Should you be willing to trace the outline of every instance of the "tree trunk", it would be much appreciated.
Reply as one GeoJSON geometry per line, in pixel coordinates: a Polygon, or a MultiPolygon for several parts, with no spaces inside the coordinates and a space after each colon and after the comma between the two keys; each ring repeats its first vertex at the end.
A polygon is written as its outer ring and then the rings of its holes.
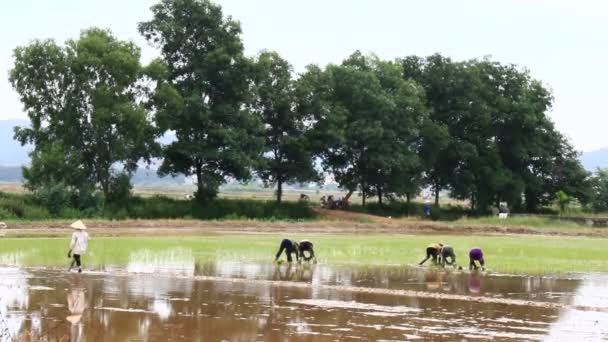
{"type": "Polygon", "coordinates": [[[350,198],[354,192],[353,190],[350,190],[344,198],[343,200],[346,202],[348,202],[350,198]]]}
{"type": "Polygon", "coordinates": [[[365,207],[366,205],[366,192],[364,189],[362,192],[362,206],[365,207]]]}
{"type": "Polygon", "coordinates": [[[109,193],[109,181],[107,179],[103,179],[101,182],[102,189],[104,196],[104,198],[107,198],[109,193]]]}
{"type": "Polygon", "coordinates": [[[383,206],[383,197],[382,190],[379,188],[377,191],[378,198],[378,202],[380,206],[383,206]]]}
{"type": "Polygon", "coordinates": [[[475,212],[475,204],[476,206],[475,199],[475,195],[473,192],[471,195],[471,211],[474,212],[475,212]]]}
{"type": "Polygon", "coordinates": [[[410,214],[411,202],[411,193],[407,192],[409,193],[406,193],[407,212],[407,216],[411,215],[410,214]]]}
{"type": "Polygon", "coordinates": [[[281,177],[278,177],[277,180],[277,198],[276,198],[278,203],[281,203],[282,201],[283,185],[283,181],[281,177]]]}
{"type": "Polygon", "coordinates": [[[439,183],[437,180],[435,183],[435,206],[438,207],[439,207],[439,196],[440,188],[439,183]]]}
{"type": "Polygon", "coordinates": [[[195,169],[197,180],[197,193],[199,196],[202,195],[203,189],[203,180],[202,169],[202,165],[201,163],[197,161],[196,166],[196,171],[195,169]]]}

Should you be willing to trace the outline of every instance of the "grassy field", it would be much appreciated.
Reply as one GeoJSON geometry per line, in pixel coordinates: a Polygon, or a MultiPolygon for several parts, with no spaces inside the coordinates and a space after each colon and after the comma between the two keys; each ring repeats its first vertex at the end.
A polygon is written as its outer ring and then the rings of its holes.
{"type": "MultiPolygon", "coordinates": [[[[488,269],[497,272],[527,274],[550,274],[572,272],[608,271],[608,257],[607,240],[594,238],[534,236],[424,236],[402,235],[363,235],[357,236],[335,235],[317,235],[307,236],[295,234],[289,238],[306,238],[314,241],[320,262],[333,264],[383,265],[388,264],[414,265],[424,257],[425,247],[432,242],[441,242],[452,245],[457,253],[458,263],[466,267],[468,263],[468,250],[472,247],[483,248],[488,269]]],[[[266,261],[271,262],[282,237],[271,235],[211,235],[192,237],[93,238],[90,243],[90,251],[85,259],[88,266],[124,266],[135,258],[146,256],[151,259],[165,257],[177,259],[187,257],[201,263],[217,260],[244,261],[266,261]]],[[[0,238],[0,264],[26,266],[65,266],[68,261],[66,255],[69,238],[0,238]]]]}
{"type": "Polygon", "coordinates": [[[584,226],[572,221],[550,219],[545,217],[528,215],[526,216],[511,216],[506,219],[501,219],[493,216],[489,217],[467,218],[462,218],[453,222],[452,224],[458,226],[458,225],[491,226],[519,227],[540,228],[583,228],[584,226]]]}

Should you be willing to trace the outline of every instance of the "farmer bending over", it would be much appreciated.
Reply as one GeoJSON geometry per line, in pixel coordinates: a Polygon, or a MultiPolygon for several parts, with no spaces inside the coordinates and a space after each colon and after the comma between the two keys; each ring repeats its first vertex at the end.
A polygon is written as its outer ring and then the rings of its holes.
{"type": "Polygon", "coordinates": [[[471,270],[475,269],[476,271],[478,268],[475,262],[476,261],[478,261],[481,267],[482,271],[485,271],[485,264],[482,250],[480,248],[476,247],[470,250],[469,255],[470,259],[469,268],[471,270]]]}
{"type": "Polygon", "coordinates": [[[294,253],[296,256],[297,261],[299,262],[300,257],[299,252],[299,246],[297,242],[292,240],[287,239],[283,239],[280,245],[279,251],[277,253],[275,259],[275,261],[279,261],[278,260],[285,249],[285,252],[287,257],[287,261],[291,263],[292,262],[292,258],[291,254],[294,253]]]}
{"type": "Polygon", "coordinates": [[[308,262],[308,261],[312,260],[316,264],[317,261],[315,256],[313,243],[307,240],[301,240],[299,244],[299,253],[300,259],[308,262]],[[308,252],[309,255],[310,256],[306,257],[304,252],[308,252]]]}
{"type": "Polygon", "coordinates": [[[432,258],[435,265],[437,264],[437,259],[441,252],[441,248],[443,247],[443,244],[439,243],[434,243],[436,244],[430,244],[426,249],[426,258],[422,260],[419,264],[419,265],[423,265],[429,258],[432,258]]]}
{"type": "Polygon", "coordinates": [[[441,250],[441,255],[440,253],[441,260],[440,258],[441,266],[445,267],[446,262],[449,265],[456,265],[456,258],[455,253],[453,247],[448,245],[444,245],[441,250]],[[447,261],[448,258],[450,258],[450,261],[447,261]]]}
{"type": "Polygon", "coordinates": [[[73,258],[73,259],[68,270],[69,271],[73,268],[75,263],[78,267],[78,273],[82,272],[81,265],[81,257],[86,251],[89,237],[87,232],[85,230],[87,229],[82,221],[78,220],[70,225],[70,227],[76,230],[72,235],[70,246],[68,253],[68,258],[73,258]]]}

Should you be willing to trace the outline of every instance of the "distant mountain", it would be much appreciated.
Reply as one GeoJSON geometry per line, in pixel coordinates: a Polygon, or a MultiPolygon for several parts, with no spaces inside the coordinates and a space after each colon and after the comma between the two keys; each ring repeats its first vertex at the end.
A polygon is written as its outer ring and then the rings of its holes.
{"type": "Polygon", "coordinates": [[[24,147],[18,142],[13,139],[15,126],[29,126],[29,120],[10,119],[8,120],[0,120],[0,165],[9,166],[21,166],[29,163],[28,146],[24,147]]]}
{"type": "Polygon", "coordinates": [[[0,166],[0,182],[16,183],[20,183],[22,180],[22,170],[20,166],[0,166]]]}
{"type": "MultiPolygon", "coordinates": [[[[31,149],[27,146],[24,147],[18,142],[13,139],[15,126],[26,127],[30,125],[28,120],[12,119],[0,120],[0,166],[20,166],[29,164],[29,158],[28,153],[31,149]]],[[[163,136],[156,140],[163,145],[167,145],[175,141],[175,136],[174,132],[168,132],[163,136]]]]}
{"type": "Polygon", "coordinates": [[[604,148],[599,150],[588,152],[583,153],[580,158],[581,162],[585,168],[589,171],[595,171],[599,167],[604,168],[608,168],[608,148],[604,148]]]}
{"type": "Polygon", "coordinates": [[[133,176],[131,181],[133,185],[140,186],[157,187],[186,185],[187,184],[185,176],[181,175],[174,177],[169,176],[161,177],[157,175],[157,170],[153,169],[147,169],[143,167],[139,167],[133,176]]]}
{"type": "MultiPolygon", "coordinates": [[[[8,120],[0,120],[0,182],[22,182],[21,166],[29,164],[28,146],[22,147],[19,142],[13,139],[15,126],[29,126],[29,120],[10,119],[8,120]]],[[[140,167],[133,176],[132,182],[136,185],[141,186],[169,186],[182,185],[186,183],[186,179],[184,176],[172,177],[160,177],[156,174],[156,170],[140,167]]],[[[159,139],[160,143],[165,145],[170,143],[175,140],[174,134],[169,133],[159,139]]],[[[161,164],[157,162],[154,164],[161,164]]]]}
{"type": "MultiPolygon", "coordinates": [[[[187,184],[186,177],[182,176],[173,177],[169,176],[165,177],[159,177],[156,172],[156,170],[141,168],[139,168],[132,177],[132,183],[137,186],[163,187],[168,186],[179,186],[187,184]]],[[[21,166],[0,166],[0,183],[4,182],[13,183],[19,183],[23,181],[21,166]]]]}

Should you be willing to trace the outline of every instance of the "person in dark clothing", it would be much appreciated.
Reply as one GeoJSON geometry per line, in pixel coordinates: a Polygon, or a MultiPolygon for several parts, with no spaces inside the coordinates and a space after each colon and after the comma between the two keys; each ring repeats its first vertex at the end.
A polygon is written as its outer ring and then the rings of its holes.
{"type": "Polygon", "coordinates": [[[481,267],[482,271],[485,271],[485,263],[482,250],[480,248],[476,247],[470,250],[469,255],[470,259],[469,268],[471,270],[475,269],[476,271],[478,268],[475,262],[476,261],[478,261],[481,267]]]}
{"type": "Polygon", "coordinates": [[[426,200],[423,206],[423,208],[424,216],[428,218],[429,217],[431,217],[431,211],[432,207],[430,201],[426,200]]]}
{"type": "Polygon", "coordinates": [[[456,266],[456,258],[455,253],[453,247],[448,245],[444,245],[441,250],[440,259],[441,257],[440,262],[442,267],[445,267],[445,264],[452,265],[456,266]],[[447,260],[449,257],[450,261],[447,260]]]}
{"type": "Polygon", "coordinates": [[[291,255],[293,252],[296,256],[297,261],[299,262],[300,258],[299,251],[299,244],[295,241],[287,239],[283,239],[280,245],[279,251],[277,253],[275,259],[277,262],[284,250],[285,252],[287,257],[287,261],[291,263],[293,261],[291,255]]]}
{"type": "Polygon", "coordinates": [[[307,240],[301,240],[299,244],[299,253],[300,259],[307,262],[311,260],[315,263],[317,262],[316,257],[314,252],[314,248],[313,243],[307,240]],[[310,256],[306,257],[304,252],[308,252],[309,255],[310,256]]]}
{"type": "Polygon", "coordinates": [[[437,259],[440,254],[443,244],[439,243],[435,243],[437,244],[430,244],[426,249],[426,258],[422,260],[419,264],[419,265],[423,265],[429,258],[432,258],[433,262],[433,264],[437,265],[437,259]]]}

